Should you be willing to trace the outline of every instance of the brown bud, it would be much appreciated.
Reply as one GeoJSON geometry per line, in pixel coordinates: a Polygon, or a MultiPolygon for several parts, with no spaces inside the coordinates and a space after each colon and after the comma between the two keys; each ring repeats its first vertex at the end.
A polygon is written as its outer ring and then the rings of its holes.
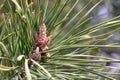
{"type": "Polygon", "coordinates": [[[39,51],[39,47],[37,47],[35,51],[32,55],[32,59],[36,61],[40,61],[41,59],[41,53],[39,51]]]}
{"type": "Polygon", "coordinates": [[[50,53],[42,53],[41,56],[41,62],[46,62],[49,57],[50,57],[50,53]]]}
{"type": "Polygon", "coordinates": [[[36,61],[40,61],[41,59],[41,54],[35,53],[32,54],[32,59],[36,61]]]}

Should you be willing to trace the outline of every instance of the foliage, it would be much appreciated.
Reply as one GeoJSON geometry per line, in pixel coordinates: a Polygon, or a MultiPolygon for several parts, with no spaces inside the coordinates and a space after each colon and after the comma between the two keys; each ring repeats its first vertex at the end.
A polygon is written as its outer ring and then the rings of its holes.
{"type": "Polygon", "coordinates": [[[64,80],[68,79],[73,80],[81,80],[98,80],[107,79],[114,80],[117,78],[114,76],[119,74],[114,73],[110,74],[108,71],[109,68],[113,68],[114,67],[104,65],[107,62],[120,62],[120,60],[115,60],[113,59],[100,56],[99,52],[97,51],[94,52],[93,50],[98,50],[101,48],[106,48],[104,47],[113,48],[120,47],[119,45],[111,44],[105,44],[107,45],[101,44],[110,37],[111,33],[120,30],[119,25],[120,23],[119,16],[104,22],[99,23],[95,25],[92,25],[88,24],[92,18],[91,12],[104,0],[99,0],[96,4],[92,5],[93,0],[88,0],[88,4],[87,2],[79,11],[75,10],[78,5],[83,1],[81,0],[36,0],[32,2],[32,0],[28,4],[28,0],[4,0],[0,9],[2,9],[5,5],[3,4],[7,4],[8,11],[2,14],[3,19],[0,25],[2,29],[0,36],[0,63],[1,61],[0,68],[0,74],[1,80],[6,80],[18,79],[23,80],[20,76],[21,71],[25,67],[26,76],[25,79],[30,80],[35,80],[50,79],[57,80],[61,79],[64,80]],[[33,32],[36,31],[39,33],[39,28],[42,23],[45,23],[47,27],[47,33],[48,35],[52,35],[52,41],[49,45],[47,50],[43,51],[45,53],[49,52],[51,55],[49,59],[45,63],[39,62],[37,62],[31,59],[31,55],[33,48],[34,44],[33,37],[33,32]],[[28,68],[28,61],[31,60],[34,64],[33,68],[31,69],[28,68]]]}

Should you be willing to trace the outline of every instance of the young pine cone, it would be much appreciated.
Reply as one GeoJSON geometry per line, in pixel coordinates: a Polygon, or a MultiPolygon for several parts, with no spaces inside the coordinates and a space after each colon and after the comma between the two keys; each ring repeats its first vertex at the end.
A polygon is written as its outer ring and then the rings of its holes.
{"type": "Polygon", "coordinates": [[[47,36],[46,31],[46,25],[43,23],[40,28],[40,34],[39,34],[36,32],[34,32],[34,37],[33,35],[34,39],[34,43],[35,43],[34,49],[35,51],[32,55],[32,59],[36,61],[46,62],[48,57],[50,57],[50,54],[48,53],[43,53],[41,52],[45,50],[49,47],[46,46],[50,43],[51,39],[51,36],[47,36]],[[38,49],[39,49],[39,50],[38,51],[38,49]]]}
{"type": "Polygon", "coordinates": [[[34,53],[33,51],[32,58],[32,59],[36,61],[40,61],[41,59],[41,53],[39,51],[39,47],[37,47],[35,51],[34,53]]]}

